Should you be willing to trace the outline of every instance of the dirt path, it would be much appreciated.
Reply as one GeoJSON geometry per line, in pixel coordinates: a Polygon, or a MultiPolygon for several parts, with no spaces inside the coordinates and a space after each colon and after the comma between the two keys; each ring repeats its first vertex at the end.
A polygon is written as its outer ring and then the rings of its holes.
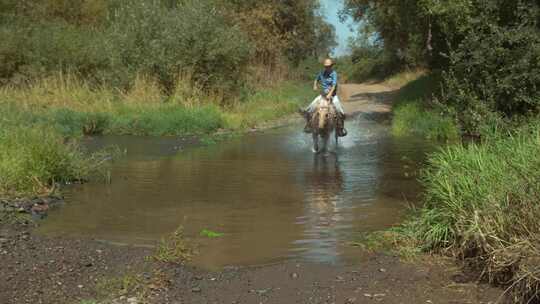
{"type": "MultiPolygon", "coordinates": [[[[381,253],[366,253],[362,261],[354,265],[313,264],[300,261],[287,261],[271,265],[256,267],[227,267],[217,272],[211,272],[187,266],[154,262],[146,257],[153,255],[153,249],[111,245],[92,240],[44,237],[33,233],[30,227],[0,224],[0,303],[71,303],[75,304],[114,303],[132,304],[139,303],[222,303],[226,304],[241,303],[413,303],[496,303],[502,290],[465,280],[458,267],[450,261],[425,257],[413,263],[402,262],[397,256],[381,253]]],[[[376,117],[388,117],[391,111],[391,102],[396,90],[377,84],[362,85],[351,84],[342,86],[341,93],[347,113],[351,115],[362,113],[376,117]]]]}
{"type": "Polygon", "coordinates": [[[377,118],[387,118],[391,112],[393,100],[399,89],[390,87],[382,84],[370,83],[365,84],[345,84],[340,87],[340,94],[346,113],[352,116],[363,113],[369,117],[377,118]]]}

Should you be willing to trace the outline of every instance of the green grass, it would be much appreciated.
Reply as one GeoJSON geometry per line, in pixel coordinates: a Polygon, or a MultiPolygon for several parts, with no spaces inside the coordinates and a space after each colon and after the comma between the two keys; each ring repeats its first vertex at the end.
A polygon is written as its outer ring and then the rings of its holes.
{"type": "Polygon", "coordinates": [[[424,205],[403,225],[397,231],[415,241],[418,247],[426,251],[437,251],[442,250],[450,252],[482,270],[483,277],[491,282],[508,286],[516,302],[527,302],[530,298],[539,296],[540,280],[540,220],[540,157],[540,123],[536,122],[510,134],[498,134],[485,139],[483,144],[451,145],[430,156],[428,166],[423,174],[422,181],[425,188],[424,205]]]}
{"type": "Polygon", "coordinates": [[[234,130],[240,130],[248,128],[252,128],[270,121],[284,117],[296,111],[299,107],[307,104],[309,100],[313,98],[314,94],[311,87],[306,83],[286,82],[278,86],[270,89],[264,89],[250,95],[243,101],[236,103],[224,113],[225,127],[234,130]]]}
{"type": "Polygon", "coordinates": [[[428,101],[431,100],[431,95],[436,86],[437,81],[435,77],[430,75],[425,75],[409,83],[401,88],[396,100],[393,112],[392,133],[397,136],[420,136],[427,139],[446,140],[451,141],[459,139],[459,130],[453,118],[444,111],[438,110],[434,107],[428,105],[428,101]]]}
{"type": "Polygon", "coordinates": [[[166,237],[162,239],[158,246],[157,245],[156,251],[152,257],[156,261],[168,263],[181,264],[185,262],[190,260],[193,254],[193,248],[190,247],[184,236],[183,227],[179,227],[176,231],[166,237]]]}
{"type": "Polygon", "coordinates": [[[64,138],[52,129],[45,126],[34,127],[17,126],[19,127],[4,127],[0,132],[0,195],[6,197],[47,194],[54,190],[56,183],[85,179],[93,172],[95,163],[93,158],[85,155],[81,152],[75,142],[65,143],[64,138]]]}
{"type": "Polygon", "coordinates": [[[220,106],[221,97],[205,95],[195,88],[186,88],[182,81],[172,95],[165,95],[151,79],[139,77],[131,89],[126,92],[121,92],[112,88],[92,87],[72,76],[61,74],[37,81],[25,87],[0,87],[0,112],[9,114],[11,124],[44,123],[54,127],[65,136],[79,136],[83,134],[114,134],[167,136],[211,134],[222,128],[234,131],[242,131],[285,116],[294,112],[298,106],[307,103],[313,94],[307,84],[284,81],[270,88],[259,89],[241,98],[232,99],[220,106]]]}
{"type": "Polygon", "coordinates": [[[60,74],[52,77],[36,81],[24,87],[5,86],[0,88],[0,197],[44,195],[52,191],[57,183],[85,179],[94,171],[95,157],[85,155],[80,151],[76,139],[83,135],[106,134],[173,136],[198,135],[205,138],[223,129],[233,132],[242,131],[293,113],[299,105],[305,104],[312,94],[307,84],[284,82],[272,88],[261,89],[223,105],[218,104],[219,96],[206,96],[195,88],[187,88],[181,83],[171,95],[163,95],[156,82],[144,77],[138,77],[131,89],[125,92],[103,87],[93,87],[73,76],[60,74]]]}

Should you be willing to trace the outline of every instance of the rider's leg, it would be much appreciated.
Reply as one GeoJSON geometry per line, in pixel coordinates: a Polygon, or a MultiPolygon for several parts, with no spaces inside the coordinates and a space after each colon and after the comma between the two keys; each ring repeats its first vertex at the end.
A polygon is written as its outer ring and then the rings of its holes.
{"type": "Polygon", "coordinates": [[[316,110],[315,109],[321,98],[320,94],[319,96],[316,97],[306,109],[307,112],[312,113],[316,110]]]}
{"type": "Polygon", "coordinates": [[[338,96],[334,96],[332,101],[336,109],[339,114],[338,116],[337,127],[337,132],[338,136],[342,137],[347,135],[347,131],[344,126],[345,114],[344,110],[341,104],[340,100],[338,96]]]}
{"type": "Polygon", "coordinates": [[[344,115],[345,113],[339,98],[337,95],[333,97],[332,102],[336,108],[336,110],[340,113],[344,115]]]}

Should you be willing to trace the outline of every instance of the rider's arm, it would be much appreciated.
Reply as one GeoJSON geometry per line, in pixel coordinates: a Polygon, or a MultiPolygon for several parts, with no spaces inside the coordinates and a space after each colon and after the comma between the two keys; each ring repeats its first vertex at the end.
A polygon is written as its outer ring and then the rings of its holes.
{"type": "Polygon", "coordinates": [[[326,98],[330,100],[331,99],[332,99],[333,94],[336,88],[336,87],[337,86],[333,85],[327,95],[326,98]]]}
{"type": "Polygon", "coordinates": [[[331,75],[332,81],[332,86],[326,97],[328,98],[326,99],[330,99],[332,98],[337,86],[337,74],[334,70],[331,75]]]}
{"type": "Polygon", "coordinates": [[[313,85],[313,88],[316,92],[318,89],[318,82],[319,82],[321,78],[321,74],[319,73],[316,78],[313,85]]]}

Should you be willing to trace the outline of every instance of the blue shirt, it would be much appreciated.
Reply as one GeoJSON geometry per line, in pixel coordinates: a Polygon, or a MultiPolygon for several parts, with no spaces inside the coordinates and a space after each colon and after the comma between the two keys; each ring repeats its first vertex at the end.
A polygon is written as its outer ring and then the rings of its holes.
{"type": "Polygon", "coordinates": [[[336,87],[333,93],[333,96],[336,96],[337,92],[337,75],[336,71],[333,70],[329,72],[325,70],[322,70],[318,75],[316,79],[321,85],[323,89],[324,94],[328,94],[333,86],[335,86],[336,87]]]}

